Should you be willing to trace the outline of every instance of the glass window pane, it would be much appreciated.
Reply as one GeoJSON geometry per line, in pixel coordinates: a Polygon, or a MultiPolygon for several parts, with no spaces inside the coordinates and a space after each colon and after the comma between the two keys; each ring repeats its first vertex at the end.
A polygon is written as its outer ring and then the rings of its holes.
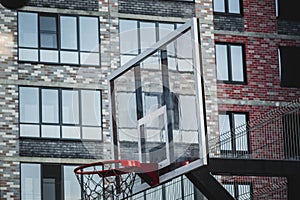
{"type": "Polygon", "coordinates": [[[69,49],[76,50],[77,48],[77,19],[76,17],[62,16],[60,17],[60,21],[61,39],[61,48],[64,49],[69,49]]]}
{"type": "Polygon", "coordinates": [[[45,62],[53,62],[58,63],[58,51],[46,50],[40,50],[40,61],[45,62]]]}
{"type": "Polygon", "coordinates": [[[182,195],[182,187],[183,187],[181,183],[182,183],[180,179],[181,179],[181,177],[177,177],[179,178],[176,178],[169,182],[165,184],[165,190],[167,195],[166,196],[166,200],[181,199],[187,199],[185,198],[186,197],[182,198],[183,193],[182,195]]]}
{"type": "Polygon", "coordinates": [[[161,65],[160,60],[158,54],[156,54],[152,56],[147,58],[146,60],[142,61],[140,65],[141,65],[141,68],[146,69],[160,69],[161,65]]]}
{"type": "Polygon", "coordinates": [[[215,13],[216,12],[225,12],[225,0],[214,0],[213,3],[215,13]]]}
{"type": "Polygon", "coordinates": [[[233,196],[231,197],[235,197],[234,193],[235,195],[234,189],[234,185],[232,184],[225,184],[223,185],[226,190],[233,196]]]}
{"type": "Polygon", "coordinates": [[[34,125],[20,124],[20,136],[25,137],[40,137],[39,125],[34,125]]]}
{"type": "Polygon", "coordinates": [[[24,87],[20,87],[19,90],[20,111],[20,122],[35,123],[39,123],[39,90],[38,88],[24,87]]]}
{"type": "Polygon", "coordinates": [[[78,91],[68,90],[63,90],[62,93],[62,118],[63,123],[72,124],[79,124],[79,103],[78,99],[79,99],[78,91]]]}
{"type": "Polygon", "coordinates": [[[43,31],[49,31],[53,32],[52,31],[56,32],[56,17],[42,16],[40,18],[40,30],[43,31]]]}
{"type": "Polygon", "coordinates": [[[81,93],[81,98],[82,120],[82,124],[85,125],[89,125],[100,126],[101,124],[101,109],[100,92],[98,91],[94,91],[82,90],[81,93]]]}
{"type": "Polygon", "coordinates": [[[231,137],[231,131],[229,115],[224,114],[220,114],[219,117],[219,133],[220,131],[221,150],[232,150],[231,137]]]}
{"type": "Polygon", "coordinates": [[[121,128],[129,128],[136,127],[137,116],[136,111],[136,100],[135,95],[136,94],[127,92],[129,93],[123,92],[125,93],[118,92],[118,93],[116,96],[116,105],[118,109],[118,126],[121,128]]]}
{"type": "Polygon", "coordinates": [[[175,29],[174,24],[170,24],[166,23],[167,24],[161,23],[159,25],[159,39],[161,39],[170,33],[175,29]]]}
{"type": "Polygon", "coordinates": [[[40,37],[41,43],[41,47],[44,48],[57,48],[57,38],[56,33],[41,33],[40,37]]]}
{"type": "Polygon", "coordinates": [[[58,126],[46,125],[42,125],[42,137],[53,138],[60,138],[60,127],[58,126]]]}
{"type": "Polygon", "coordinates": [[[176,40],[177,43],[176,47],[177,47],[176,51],[176,55],[178,64],[178,67],[179,71],[193,71],[193,59],[192,61],[193,54],[192,50],[193,48],[193,44],[191,40],[191,31],[187,32],[182,36],[176,40]]]}
{"type": "MultiPolygon", "coordinates": [[[[145,95],[144,96],[144,116],[148,115],[159,108],[160,107],[159,100],[159,95],[155,95],[147,94],[145,95]]],[[[159,127],[159,118],[154,118],[156,119],[152,119],[149,123],[146,124],[150,127],[159,127]]]]}
{"type": "Polygon", "coordinates": [[[43,178],[43,200],[56,200],[56,195],[55,178],[43,178]]]}
{"type": "Polygon", "coordinates": [[[240,12],[240,0],[228,0],[229,13],[234,13],[239,14],[240,12]]]}
{"type": "Polygon", "coordinates": [[[238,185],[238,199],[241,200],[247,199],[251,199],[251,192],[250,185],[246,185],[246,184],[244,185],[238,185]]]}
{"type": "Polygon", "coordinates": [[[83,127],[82,130],[83,131],[82,135],[82,139],[89,139],[98,140],[102,140],[101,128],[95,127],[83,127]]]}
{"type": "Polygon", "coordinates": [[[235,135],[236,133],[236,150],[239,151],[247,151],[248,149],[248,140],[246,124],[246,115],[244,114],[234,114],[234,125],[236,130],[235,135]]]}
{"type": "Polygon", "coordinates": [[[120,52],[123,53],[138,54],[138,36],[137,21],[133,20],[120,20],[120,52]]]}
{"type": "Polygon", "coordinates": [[[58,111],[58,90],[48,89],[42,89],[42,122],[47,123],[58,123],[58,116],[59,118],[58,111]]]}
{"type": "Polygon", "coordinates": [[[19,60],[22,61],[38,61],[38,50],[29,49],[25,49],[19,48],[18,57],[19,55],[19,60]]]}
{"type": "Polygon", "coordinates": [[[135,57],[136,56],[132,56],[122,55],[120,57],[121,61],[121,65],[123,65],[135,57]]]}
{"type": "Polygon", "coordinates": [[[77,200],[81,199],[81,189],[73,170],[74,170],[76,166],[65,166],[63,167],[64,173],[63,183],[64,185],[64,200],[77,200]]]}
{"type": "Polygon", "coordinates": [[[232,72],[232,80],[235,81],[244,81],[243,63],[242,46],[231,46],[231,54],[232,72]]]}
{"type": "Polygon", "coordinates": [[[40,200],[41,198],[41,172],[40,165],[38,164],[26,164],[22,163],[21,166],[21,199],[24,200],[40,200]]]}
{"type": "Polygon", "coordinates": [[[40,44],[42,48],[57,48],[57,42],[56,19],[55,17],[41,16],[40,19],[40,40],[41,44],[40,44]]]}
{"type": "Polygon", "coordinates": [[[184,199],[187,200],[195,200],[195,188],[194,184],[190,181],[189,180],[188,178],[183,178],[184,195],[184,199]]]}
{"type": "Polygon", "coordinates": [[[37,19],[37,15],[36,13],[20,12],[18,14],[18,34],[19,46],[24,47],[38,47],[38,33],[37,26],[38,28],[37,19]]]}
{"type": "Polygon", "coordinates": [[[79,59],[78,52],[72,52],[64,51],[60,51],[60,63],[73,64],[79,64],[79,60],[77,59],[79,59]]]}
{"type": "Polygon", "coordinates": [[[80,127],[74,126],[63,126],[62,129],[62,138],[76,139],[80,139],[80,127]]]}
{"type": "Polygon", "coordinates": [[[85,65],[99,65],[99,53],[80,53],[80,64],[85,65]]]}
{"type": "Polygon", "coordinates": [[[227,46],[225,45],[216,45],[216,57],[217,75],[217,79],[220,80],[227,80],[229,79],[228,72],[228,65],[227,50],[227,46]]]}
{"type": "Polygon", "coordinates": [[[198,129],[198,125],[197,118],[195,110],[196,110],[196,101],[195,96],[181,95],[179,96],[180,112],[180,129],[185,130],[196,130],[198,129]]]}
{"type": "Polygon", "coordinates": [[[140,37],[141,51],[142,51],[154,44],[156,41],[156,34],[155,23],[147,22],[140,22],[140,37]]]}
{"type": "Polygon", "coordinates": [[[99,41],[98,30],[99,32],[98,25],[98,18],[92,17],[81,17],[79,18],[80,24],[80,33],[79,31],[80,37],[80,50],[85,51],[90,51],[99,52],[99,41]]]}

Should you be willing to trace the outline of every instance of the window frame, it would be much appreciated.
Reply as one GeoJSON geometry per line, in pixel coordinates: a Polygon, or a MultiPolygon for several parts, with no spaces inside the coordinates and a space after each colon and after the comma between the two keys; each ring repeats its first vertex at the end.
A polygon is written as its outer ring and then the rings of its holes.
{"type": "MultiPolygon", "coordinates": [[[[76,14],[74,15],[70,14],[56,13],[50,13],[30,11],[18,11],[17,16],[21,13],[29,13],[36,14],[37,20],[37,47],[32,47],[20,46],[19,41],[17,42],[18,46],[18,63],[34,63],[54,65],[60,65],[81,66],[100,66],[101,60],[100,54],[101,50],[100,39],[100,20],[98,16],[92,15],[80,15],[76,14]],[[79,23],[81,17],[86,17],[93,18],[97,19],[97,28],[98,48],[96,48],[92,51],[81,50],[80,47],[80,21],[79,23]],[[71,49],[63,48],[62,45],[61,21],[61,17],[76,17],[76,33],[77,37],[76,41],[77,47],[76,49],[71,49]],[[53,48],[41,47],[41,34],[40,23],[41,17],[54,17],[56,24],[56,37],[57,47],[53,48]],[[20,49],[38,50],[37,51],[38,56],[37,61],[29,60],[20,60],[19,53],[20,49]],[[41,60],[41,50],[50,50],[57,51],[58,60],[49,62],[41,60]],[[98,53],[98,64],[85,64],[81,59],[81,53],[98,53]],[[75,53],[78,55],[77,63],[66,62],[62,62],[61,57],[61,52],[66,52],[64,51],[75,53]]],[[[20,35],[20,30],[18,26],[18,35],[20,35]]],[[[19,17],[17,18],[17,22],[19,26],[19,17]]]]}
{"type": "Polygon", "coordinates": [[[290,3],[292,2],[288,2],[285,4],[284,5],[283,0],[275,0],[274,5],[275,3],[275,14],[277,19],[281,20],[285,20],[289,21],[298,22],[300,21],[300,15],[298,11],[299,10],[297,6],[292,6],[294,5],[290,3]],[[286,7],[288,3],[289,3],[290,6],[288,7],[286,7]],[[283,2],[283,6],[282,4],[283,2]]]}
{"type": "MultiPolygon", "coordinates": [[[[59,186],[59,193],[55,193],[55,196],[58,197],[63,198],[61,199],[65,200],[65,182],[64,175],[65,175],[64,171],[64,167],[67,166],[73,166],[75,170],[75,168],[79,165],[78,164],[74,164],[58,163],[48,163],[30,162],[21,162],[19,166],[20,176],[20,196],[22,193],[23,188],[22,181],[22,172],[21,174],[22,169],[22,165],[35,165],[39,167],[39,173],[38,175],[40,179],[39,181],[40,191],[40,199],[43,199],[44,192],[43,189],[43,182],[44,178],[48,178],[45,175],[45,167],[56,166],[58,170],[59,167],[60,174],[55,178],[58,178],[59,179],[54,182],[59,186]]],[[[81,198],[82,200],[84,193],[80,186],[78,182],[75,183],[79,185],[81,198]]]]}
{"type": "MultiPolygon", "coordinates": [[[[247,112],[226,111],[225,111],[221,111],[219,112],[219,116],[222,115],[226,115],[229,117],[230,133],[231,150],[223,149],[221,148],[222,144],[222,141],[220,141],[220,150],[221,154],[244,154],[249,154],[251,151],[250,140],[250,136],[249,129],[247,125],[247,122],[249,122],[249,113],[247,112]],[[247,134],[247,151],[237,150],[236,139],[237,141],[235,130],[235,123],[234,116],[235,114],[239,115],[243,115],[245,116],[246,124],[245,122],[247,134]]],[[[239,124],[238,127],[242,126],[244,124],[239,124]]],[[[219,130],[220,138],[221,136],[221,131],[219,130]]],[[[229,131],[225,132],[223,133],[228,133],[229,131]]],[[[219,125],[220,127],[220,124],[219,125]]]]}
{"type": "MultiPolygon", "coordinates": [[[[179,95],[175,93],[171,92],[170,94],[171,102],[171,108],[170,108],[173,113],[172,112],[173,128],[175,130],[180,130],[180,122],[179,118],[180,114],[179,101],[179,95]]],[[[146,97],[156,97],[159,105],[161,105],[161,104],[163,100],[163,94],[158,92],[142,92],[143,94],[143,101],[147,100],[146,99],[146,97]]],[[[147,115],[146,111],[147,111],[145,107],[143,109],[143,116],[145,116],[147,115]]],[[[146,103],[147,102],[144,102],[144,106],[146,103]]]]}
{"type": "MultiPolygon", "coordinates": [[[[119,44],[120,48],[120,61],[123,61],[122,60],[122,56],[130,56],[134,57],[141,53],[146,49],[144,49],[142,48],[141,43],[141,23],[152,23],[154,24],[155,32],[155,42],[157,42],[161,39],[160,36],[160,24],[166,24],[173,25],[174,28],[173,31],[177,29],[183,23],[178,22],[158,21],[144,20],[132,19],[124,18],[120,18],[119,21],[119,26],[121,23],[121,21],[131,21],[136,23],[136,27],[137,41],[137,53],[123,53],[121,47],[121,35],[120,38],[119,44]]],[[[180,56],[177,55],[178,51],[178,49],[176,46],[174,54],[176,55],[168,55],[168,57],[172,58],[176,58],[180,60],[181,60],[180,56]]],[[[183,72],[191,72],[188,70],[184,70],[180,69],[180,67],[177,63],[176,68],[177,69],[169,69],[171,70],[183,72]]],[[[155,55],[154,53],[153,57],[157,57],[159,60],[160,56],[161,55],[155,55]]],[[[147,68],[147,70],[156,70],[158,69],[153,69],[147,68]]],[[[127,61],[123,63],[121,62],[121,64],[125,64],[127,61]]],[[[120,35],[122,34],[120,33],[119,33],[120,35]]],[[[133,30],[135,29],[130,29],[133,30]]],[[[177,45],[177,40],[176,43],[177,45]]]]}
{"type": "Polygon", "coordinates": [[[225,11],[223,12],[219,11],[215,11],[214,8],[215,1],[213,0],[213,13],[216,14],[221,15],[225,15],[229,16],[227,15],[234,16],[240,16],[240,17],[244,15],[243,8],[243,2],[242,0],[238,0],[239,2],[239,7],[240,11],[239,13],[235,13],[229,12],[229,3],[228,1],[230,0],[222,0],[224,3],[224,7],[225,11]]]}
{"type": "MultiPolygon", "coordinates": [[[[226,58],[227,56],[227,65],[228,79],[226,80],[222,80],[218,79],[218,78],[217,74],[216,74],[217,82],[217,83],[234,84],[238,84],[247,85],[247,72],[246,61],[245,44],[239,43],[233,43],[219,42],[215,42],[215,50],[217,45],[221,45],[226,46],[227,53],[226,58]],[[243,67],[242,65],[243,75],[243,81],[239,81],[233,80],[232,76],[233,72],[232,68],[231,49],[232,46],[236,46],[241,47],[242,52],[241,53],[242,57],[242,61],[243,67]]],[[[216,65],[216,73],[217,73],[218,73],[217,66],[217,52],[215,53],[216,65]]]]}
{"type": "Polygon", "coordinates": [[[296,76],[299,72],[300,71],[294,63],[298,63],[299,61],[297,55],[299,55],[300,50],[300,46],[279,46],[277,51],[278,53],[278,59],[279,77],[280,87],[285,88],[300,88],[300,82],[298,78],[293,76],[294,75],[296,76]],[[287,55],[289,55],[288,57],[287,59],[287,55]]]}
{"type": "MultiPolygon", "coordinates": [[[[38,122],[21,122],[21,112],[19,112],[19,137],[22,138],[44,139],[63,140],[74,140],[79,141],[77,140],[86,141],[103,141],[103,114],[102,110],[103,106],[102,97],[102,90],[82,89],[63,88],[53,87],[47,87],[29,86],[25,86],[19,85],[19,92],[21,88],[34,88],[38,89],[38,105],[39,111],[38,122]],[[100,126],[94,125],[84,125],[82,122],[82,102],[81,91],[95,91],[99,92],[100,106],[99,115],[100,113],[100,126]],[[58,95],[58,123],[53,123],[43,122],[42,115],[42,108],[43,104],[42,97],[42,90],[53,90],[57,91],[58,95]],[[78,91],[78,123],[63,123],[63,103],[62,99],[63,91],[78,91]],[[21,136],[21,125],[37,125],[39,130],[39,136],[21,136]],[[42,134],[42,125],[57,126],[59,130],[59,137],[44,137],[42,134]],[[91,128],[89,127],[96,128],[100,128],[100,132],[99,139],[87,139],[83,137],[83,129],[84,127],[91,128]],[[63,137],[63,127],[67,127],[77,127],[80,129],[80,133],[79,138],[71,137],[63,137]]],[[[19,93],[19,111],[21,106],[20,91],[19,93]]]]}
{"type": "Polygon", "coordinates": [[[234,198],[236,199],[240,199],[239,188],[239,186],[246,185],[250,187],[250,200],[254,199],[252,198],[254,197],[251,197],[252,192],[253,194],[253,186],[251,182],[247,181],[240,182],[228,181],[224,181],[226,182],[222,182],[223,188],[225,184],[226,185],[232,185],[234,190],[234,198]]]}

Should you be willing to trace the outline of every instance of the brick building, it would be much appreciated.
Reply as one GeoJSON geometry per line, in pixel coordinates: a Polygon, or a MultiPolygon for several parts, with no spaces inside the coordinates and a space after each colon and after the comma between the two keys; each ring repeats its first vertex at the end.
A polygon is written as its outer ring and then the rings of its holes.
{"type": "MultiPolygon", "coordinates": [[[[0,199],[80,199],[82,194],[73,172],[74,167],[84,163],[112,159],[107,76],[127,61],[140,53],[145,48],[158,41],[164,30],[174,30],[192,17],[197,17],[200,29],[202,71],[204,86],[208,147],[212,164],[219,162],[225,167],[227,166],[225,158],[238,160],[238,166],[230,166],[224,169],[213,166],[211,172],[224,188],[237,199],[299,199],[296,186],[300,171],[291,171],[299,165],[300,152],[299,121],[299,105],[300,91],[298,57],[300,50],[300,18],[294,5],[282,0],[153,0],[75,0],[55,1],[31,0],[27,6],[17,10],[11,10],[0,6],[0,158],[0,199]],[[229,169],[236,168],[245,168],[252,159],[263,160],[281,161],[281,174],[274,168],[272,172],[251,170],[247,172],[229,169]],[[135,34],[126,35],[128,31],[135,34]]],[[[171,182],[137,195],[132,199],[204,199],[201,193],[183,176],[171,182]],[[179,186],[182,190],[180,194],[168,192],[179,186]]],[[[214,194],[200,189],[210,199],[214,199],[214,194]]],[[[193,174],[187,177],[194,183],[193,174]]],[[[261,166],[270,166],[269,162],[261,166]]]]}

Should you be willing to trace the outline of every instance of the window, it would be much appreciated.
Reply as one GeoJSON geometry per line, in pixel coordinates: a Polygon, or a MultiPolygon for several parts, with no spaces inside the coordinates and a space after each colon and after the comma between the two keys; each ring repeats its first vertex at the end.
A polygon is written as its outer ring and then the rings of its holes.
{"type": "Polygon", "coordinates": [[[225,82],[234,83],[234,82],[239,83],[245,83],[246,81],[245,67],[244,60],[244,49],[243,45],[237,44],[216,44],[216,58],[217,76],[217,80],[225,82]]]}
{"type": "Polygon", "coordinates": [[[31,200],[33,199],[38,200],[42,199],[47,200],[61,199],[63,196],[63,200],[67,200],[82,199],[81,190],[80,186],[73,171],[76,166],[66,165],[48,164],[26,163],[21,163],[21,200],[31,200]]]}
{"type": "Polygon", "coordinates": [[[296,21],[300,21],[300,14],[299,10],[297,6],[294,6],[294,1],[290,0],[275,0],[276,10],[276,16],[280,19],[296,21]]]}
{"type": "Polygon", "coordinates": [[[279,47],[279,59],[280,79],[280,85],[283,87],[291,87],[300,88],[300,81],[299,76],[300,72],[300,68],[298,64],[300,60],[299,58],[300,52],[300,47],[291,47],[284,46],[286,47],[281,46],[283,47],[279,47]]]}
{"type": "Polygon", "coordinates": [[[56,63],[78,65],[99,65],[99,22],[97,17],[60,15],[28,12],[18,12],[18,43],[19,61],[27,62],[56,63]]]}
{"type": "Polygon", "coordinates": [[[252,191],[252,187],[251,183],[242,183],[233,182],[229,183],[224,183],[223,185],[226,190],[234,197],[234,199],[240,200],[244,200],[245,199],[250,200],[252,199],[252,195],[250,195],[254,193],[252,191]]]}
{"type": "MultiPolygon", "coordinates": [[[[163,99],[162,93],[155,93],[145,92],[144,94],[143,92],[144,109],[143,107],[144,115],[142,116],[145,116],[149,114],[157,109],[161,107],[163,99]]],[[[171,93],[171,107],[170,111],[172,112],[173,129],[179,130],[179,107],[178,102],[179,100],[175,93],[171,93]]],[[[159,120],[158,119],[151,121],[151,125],[158,127],[159,120]]]]}
{"type": "Polygon", "coordinates": [[[20,114],[20,137],[36,137],[53,138],[76,139],[93,139],[100,140],[102,139],[101,118],[101,95],[100,91],[92,90],[78,90],[50,88],[28,87],[20,87],[19,90],[20,114]]]}
{"type": "MultiPolygon", "coordinates": [[[[182,24],[176,23],[172,23],[156,22],[144,21],[130,20],[120,19],[120,44],[121,62],[121,66],[152,45],[161,39],[181,25],[182,24]]],[[[186,55],[188,51],[183,47],[187,46],[188,41],[180,39],[176,43],[176,45],[168,45],[168,61],[173,68],[183,71],[194,70],[192,69],[187,69],[186,58],[191,58],[193,55],[186,55]],[[182,45],[183,42],[186,45],[182,45]],[[176,62],[176,64],[173,63],[176,62]]],[[[153,66],[159,66],[159,55],[154,54],[149,61],[142,63],[142,67],[147,68],[151,68],[153,66]]]]}
{"type": "Polygon", "coordinates": [[[241,1],[239,0],[214,0],[213,3],[214,12],[224,13],[235,14],[241,14],[241,1]]]}
{"type": "Polygon", "coordinates": [[[227,113],[220,113],[219,116],[219,121],[220,143],[220,148],[221,152],[238,153],[244,153],[249,151],[249,137],[247,128],[246,124],[248,120],[248,115],[249,114],[245,113],[225,112],[227,113]]]}

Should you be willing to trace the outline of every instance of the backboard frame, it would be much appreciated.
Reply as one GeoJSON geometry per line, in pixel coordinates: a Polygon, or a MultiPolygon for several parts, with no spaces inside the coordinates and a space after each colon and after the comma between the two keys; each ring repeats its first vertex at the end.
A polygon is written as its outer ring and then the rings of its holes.
{"type": "MultiPolygon", "coordinates": [[[[183,163],[181,167],[175,168],[171,168],[171,171],[162,174],[159,178],[160,183],[165,182],[190,171],[203,165],[207,165],[207,147],[206,126],[205,128],[206,120],[205,113],[203,81],[201,77],[202,71],[202,67],[200,51],[199,29],[198,24],[198,18],[193,18],[184,24],[174,31],[173,31],[156,43],[113,72],[108,76],[109,101],[110,105],[110,122],[112,142],[112,147],[113,159],[119,160],[120,151],[119,147],[120,145],[118,137],[117,123],[114,117],[116,114],[116,105],[111,102],[116,102],[115,96],[113,93],[115,88],[114,81],[119,77],[126,73],[129,70],[135,67],[146,58],[152,55],[156,51],[182,35],[184,33],[191,30],[191,35],[193,54],[193,61],[192,63],[194,72],[196,104],[196,108],[199,112],[196,112],[197,118],[198,129],[199,155],[199,159],[195,160],[195,161],[183,163]]],[[[151,186],[144,183],[135,188],[135,192],[139,192],[145,190],[151,186]]]]}

